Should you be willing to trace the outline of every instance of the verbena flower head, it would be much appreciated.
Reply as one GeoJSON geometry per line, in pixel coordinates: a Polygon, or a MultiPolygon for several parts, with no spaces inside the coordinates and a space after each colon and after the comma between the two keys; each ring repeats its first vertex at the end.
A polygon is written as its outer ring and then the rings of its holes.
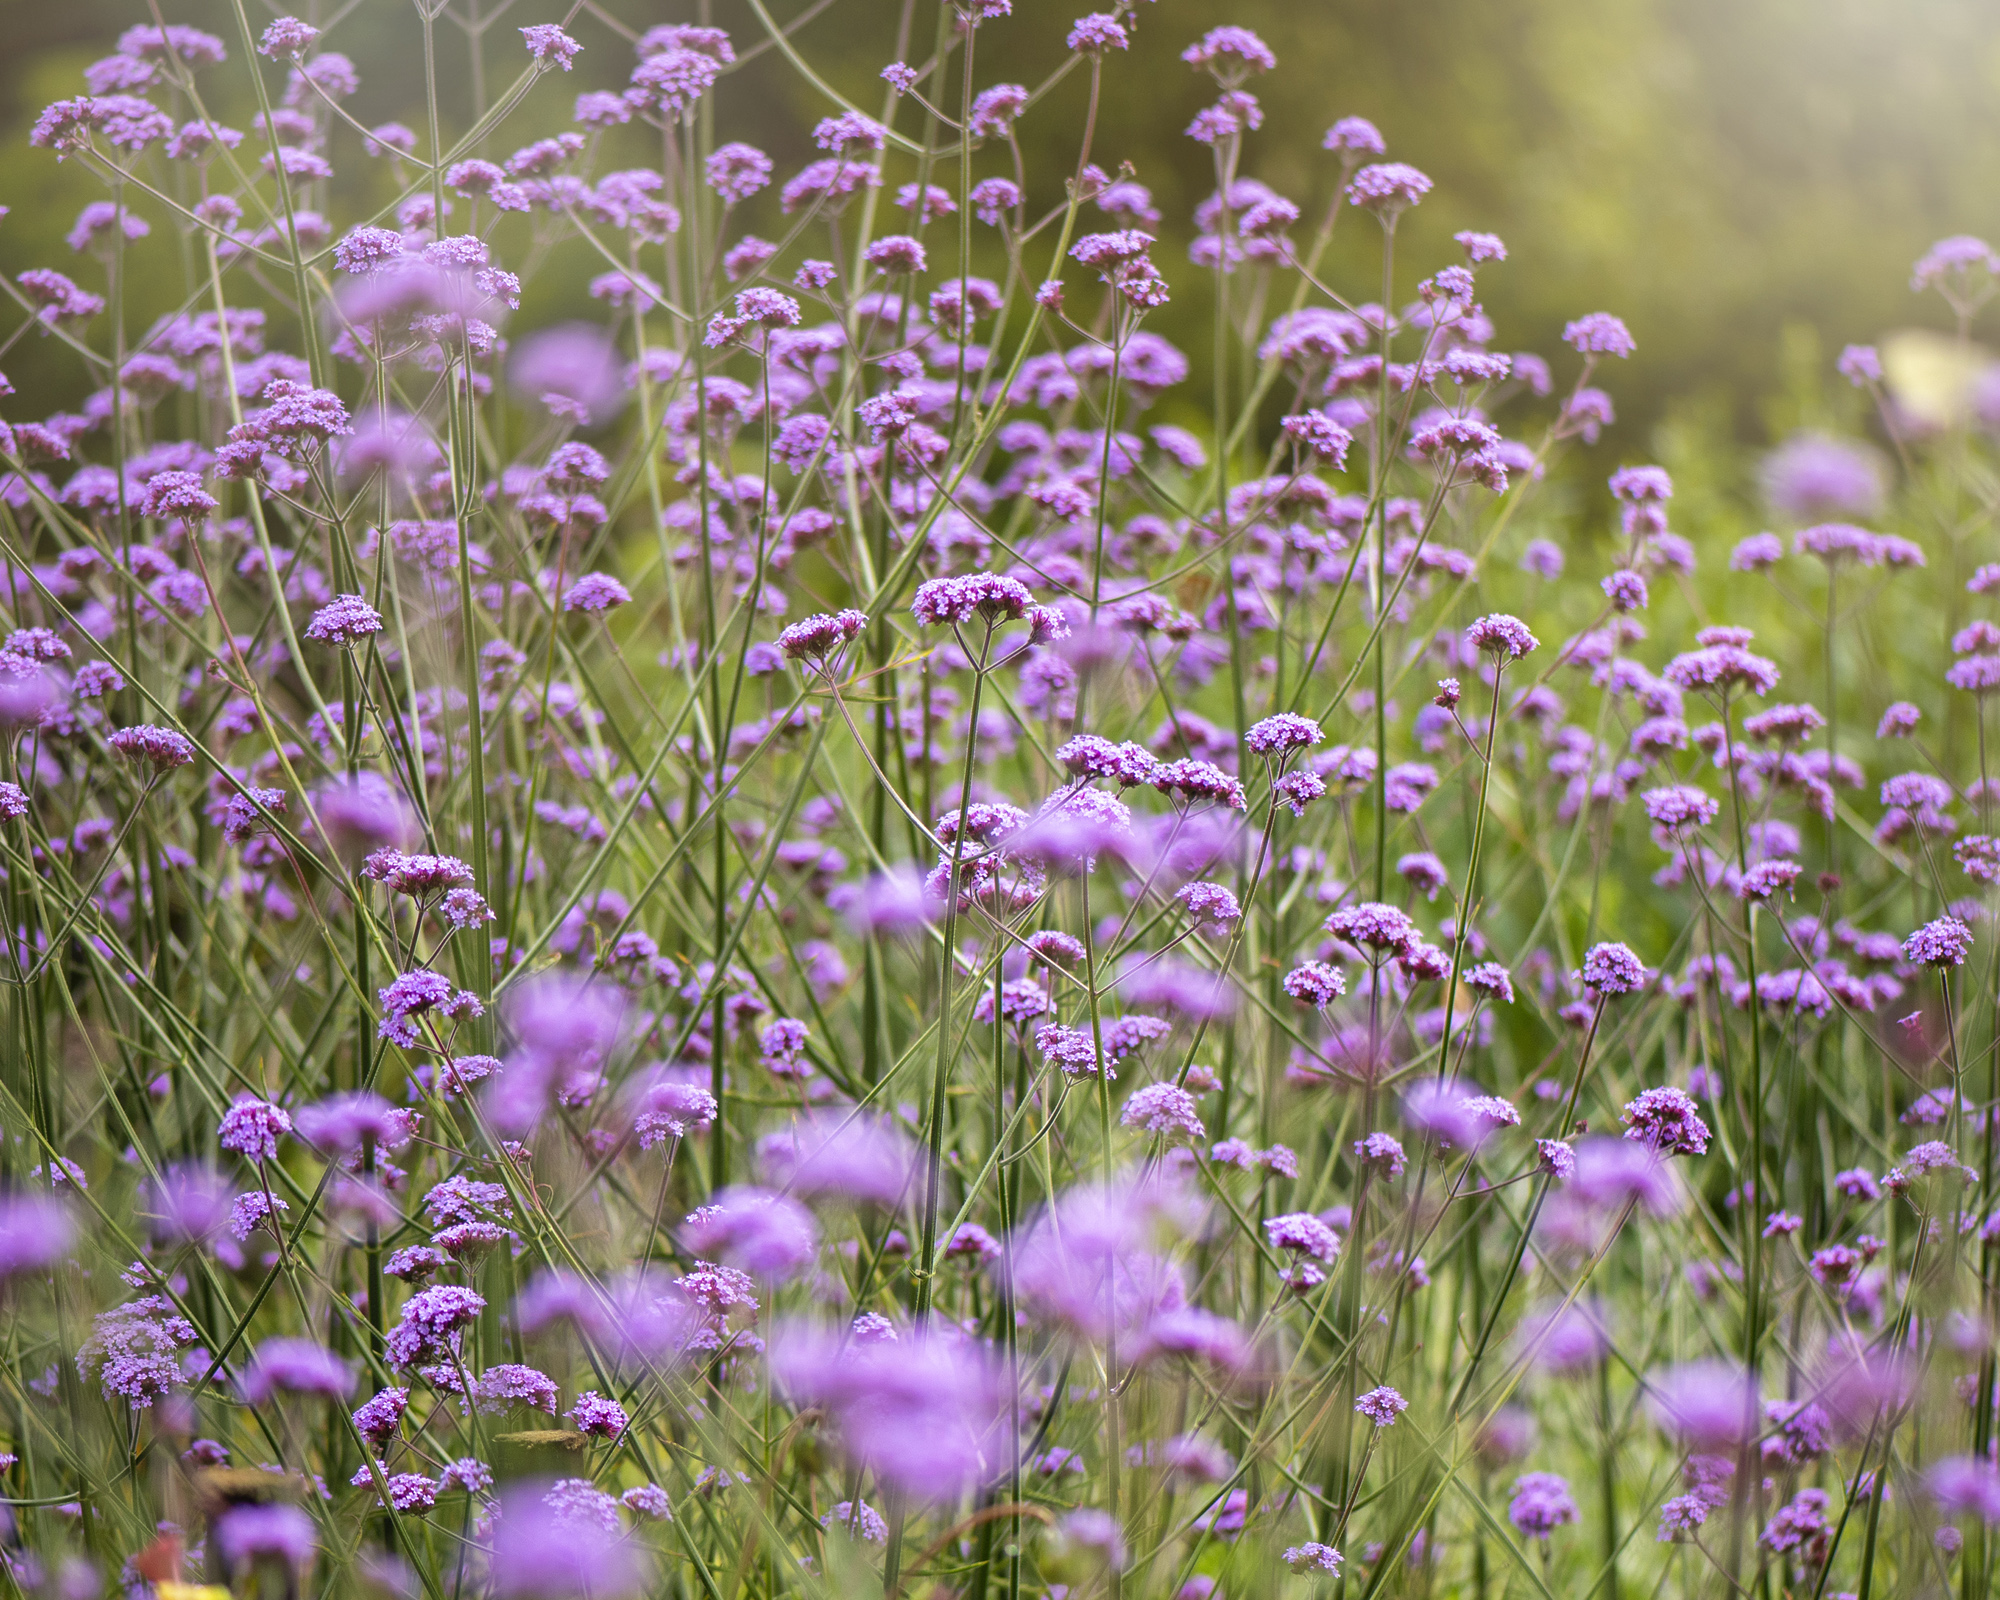
{"type": "Polygon", "coordinates": [[[1705,792],[1692,786],[1674,785],[1646,792],[1641,799],[1649,819],[1669,833],[1677,833],[1713,823],[1719,813],[1719,803],[1705,792]]]}
{"type": "Polygon", "coordinates": [[[106,741],[114,751],[132,761],[148,766],[157,774],[194,763],[197,753],[192,741],[177,731],[152,725],[136,725],[115,730],[106,741]]]}
{"type": "Polygon", "coordinates": [[[1647,969],[1628,945],[1608,940],[1592,946],[1586,954],[1580,976],[1584,987],[1605,998],[1634,994],[1643,988],[1648,978],[1647,969]]]}
{"type": "Polygon", "coordinates": [[[1297,750],[1307,748],[1322,742],[1324,735],[1319,725],[1310,719],[1291,713],[1279,713],[1255,723],[1245,734],[1245,745],[1254,753],[1270,756],[1283,756],[1297,750]]]}
{"type": "Polygon", "coordinates": [[[1768,694],[1778,683],[1779,673],[1776,664],[1747,650],[1748,630],[1705,630],[1697,637],[1701,648],[1675,656],[1663,671],[1667,681],[1689,692],[1728,692],[1737,688],[1758,695],[1768,694]]]}
{"type": "Polygon", "coordinates": [[[1681,1090],[1669,1086],[1644,1091],[1624,1108],[1622,1117],[1627,1129],[1625,1138],[1644,1143],[1662,1154],[1704,1154],[1708,1148],[1709,1129],[1700,1116],[1694,1102],[1681,1090]]]}
{"type": "Polygon", "coordinates": [[[1374,124],[1361,117],[1344,117],[1334,123],[1322,140],[1322,148],[1340,153],[1351,159],[1386,153],[1386,143],[1374,124]]]}
{"type": "Polygon", "coordinates": [[[1125,29],[1114,15],[1095,12],[1078,19],[1069,32],[1065,43],[1069,49],[1080,54],[1099,55],[1110,49],[1126,50],[1129,46],[1129,38],[1125,29]]]}
{"type": "Polygon", "coordinates": [[[1510,660],[1517,660],[1537,648],[1539,642],[1525,624],[1511,615],[1497,613],[1481,619],[1466,629],[1465,639],[1470,648],[1510,660]]]}
{"type": "Polygon", "coordinates": [[[529,55],[538,63],[555,65],[565,72],[570,71],[574,60],[584,47],[559,26],[551,24],[523,26],[520,32],[529,55]]]}
{"type": "Polygon", "coordinates": [[[985,573],[958,578],[934,579],[919,586],[911,610],[921,624],[957,624],[980,618],[991,624],[1023,617],[1033,605],[1033,595],[1025,585],[1013,579],[985,573]]]}
{"type": "Polygon", "coordinates": [[[1904,958],[1914,964],[1943,968],[1957,967],[1964,964],[1974,942],[1971,930],[1956,917],[1946,916],[1929,922],[1908,936],[1902,947],[1904,958]]]}
{"type": "Polygon", "coordinates": [[[1400,1392],[1390,1386],[1380,1386],[1360,1396],[1353,1409],[1372,1422],[1377,1429],[1388,1428],[1408,1408],[1409,1402],[1400,1392]]]}
{"type": "Polygon", "coordinates": [[[1125,1103],[1120,1118],[1122,1126],[1198,1141],[1206,1138],[1206,1131],[1197,1110],[1193,1096],[1174,1084],[1159,1083],[1146,1086],[1134,1092],[1125,1103]]]}
{"type": "Polygon", "coordinates": [[[1264,1230],[1273,1248],[1292,1252],[1299,1256],[1325,1263],[1333,1261],[1340,1250],[1341,1240],[1324,1221],[1311,1213],[1292,1213],[1265,1219],[1264,1230]]]}
{"type": "Polygon", "coordinates": [[[1182,51],[1182,59],[1192,65],[1209,69],[1226,81],[1232,81],[1244,71],[1270,71],[1276,68],[1276,57],[1257,35],[1246,28],[1230,25],[1210,29],[1199,41],[1182,51]]]}
{"type": "Polygon", "coordinates": [[[1347,193],[1350,204],[1373,211],[1391,222],[1402,211],[1420,202],[1433,186],[1432,179],[1415,168],[1401,163],[1384,163],[1363,167],[1349,183],[1347,193]]]}
{"type": "Polygon", "coordinates": [[[265,27],[258,46],[259,53],[269,57],[291,56],[295,57],[310,47],[319,38],[319,30],[291,17],[281,17],[265,27]]]}
{"type": "Polygon", "coordinates": [[[1636,351],[1636,345],[1625,324],[1617,317],[1608,313],[1597,312],[1567,323],[1562,334],[1563,341],[1587,356],[1608,355],[1622,359],[1631,356],[1636,351]]]}
{"type": "Polygon", "coordinates": [[[1912,292],[1937,291],[1960,315],[1967,315],[1993,292],[1995,276],[2000,273],[2000,256],[1982,239],[1965,234],[1939,240],[1915,263],[1911,280],[1912,292]]]}
{"type": "Polygon", "coordinates": [[[1409,917],[1398,908],[1380,903],[1369,902],[1335,911],[1326,921],[1327,930],[1342,939],[1374,952],[1401,955],[1419,943],[1418,930],[1409,917]]]}
{"type": "Polygon", "coordinates": [[[252,1161],[269,1161],[276,1157],[279,1140],[292,1131],[292,1120],[284,1110],[266,1101],[246,1096],[239,1098],[222,1116],[218,1129],[218,1143],[222,1149],[242,1155],[252,1161]]]}
{"type": "Polygon", "coordinates": [[[350,647],[383,630],[383,617],[360,594],[338,595],[334,601],[316,611],[303,631],[303,636],[312,641],[350,647]]]}
{"type": "Polygon", "coordinates": [[[1338,1577],[1344,1558],[1340,1552],[1323,1543],[1309,1542],[1284,1550],[1282,1559],[1294,1573],[1315,1576],[1338,1577]]]}
{"type": "Polygon", "coordinates": [[[796,661],[819,662],[836,655],[864,631],[868,620],[865,613],[851,608],[837,613],[820,613],[788,626],[779,636],[779,646],[787,657],[796,661]]]}
{"type": "Polygon", "coordinates": [[[1524,1536],[1547,1541],[1558,1528],[1574,1523],[1578,1517],[1578,1509],[1565,1479],[1553,1473],[1533,1471],[1516,1480],[1508,1509],[1508,1518],[1524,1536]]]}

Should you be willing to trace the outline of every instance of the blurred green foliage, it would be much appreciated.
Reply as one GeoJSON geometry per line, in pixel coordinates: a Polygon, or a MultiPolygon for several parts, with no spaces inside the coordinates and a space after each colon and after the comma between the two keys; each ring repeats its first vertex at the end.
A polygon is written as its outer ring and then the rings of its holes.
{"type": "MultiPolygon", "coordinates": [[[[1181,133],[1208,95],[1177,53],[1206,27],[1228,20],[1256,28],[1279,53],[1279,70],[1256,84],[1267,122],[1249,141],[1245,169],[1317,212],[1333,175],[1318,139],[1337,115],[1364,114],[1439,187],[1403,227],[1399,295],[1453,255],[1447,235],[1468,225],[1502,233],[1512,259],[1481,277],[1502,348],[1552,349],[1565,319],[1598,308],[1624,315],[1641,345],[1638,359],[1605,375],[1622,419],[1598,459],[1639,457],[1690,441],[1755,448],[1801,424],[1834,422],[1831,361],[1841,344],[1940,313],[1908,292],[1909,262],[1940,234],[1999,230],[2000,148],[1986,112],[2000,89],[2000,8],[1976,0],[1450,0],[1419,7],[1379,0],[1308,6],[1260,0],[1225,6],[1166,0],[1145,10],[1133,51],[1108,63],[1095,153],[1106,167],[1130,160],[1166,215],[1164,264],[1178,297],[1156,324],[1190,350],[1205,394],[1209,287],[1182,254],[1193,206],[1213,187],[1207,152],[1181,133]]],[[[10,47],[0,69],[0,137],[5,139],[0,269],[66,263],[62,235],[96,183],[24,142],[39,105],[80,89],[79,70],[148,12],[141,0],[5,1],[10,47]]],[[[882,63],[927,55],[935,11],[896,0],[834,0],[797,32],[799,50],[863,106],[878,106],[882,63]]],[[[422,65],[414,6],[366,0],[360,6],[299,6],[361,70],[358,120],[423,122],[422,65]]],[[[521,70],[518,26],[560,16],[563,6],[459,0],[440,28],[449,127],[521,70]],[[480,75],[462,22],[485,18],[480,75]]],[[[726,86],[716,109],[721,133],[765,144],[787,173],[811,157],[807,131],[827,100],[768,49],[726,86]]],[[[543,83],[491,154],[561,126],[575,90],[621,83],[631,58],[617,32],[692,13],[634,0],[585,5],[570,24],[587,49],[574,74],[543,83]]],[[[1069,11],[1020,0],[1015,17],[979,32],[978,81],[1037,81],[1061,65],[1069,11]]],[[[1034,202],[1058,201],[1085,107],[1085,74],[1075,73],[1021,125],[1034,202]]],[[[169,0],[160,14],[221,33],[236,59],[207,76],[219,112],[241,127],[251,114],[230,0],[169,0]]],[[[176,303],[180,278],[167,228],[133,255],[131,328],[176,303]]],[[[85,386],[70,364],[47,346],[10,351],[4,363],[33,415],[46,395],[73,404],[85,386]]],[[[341,164],[336,220],[389,195],[388,174],[349,152],[341,164]]],[[[1374,272],[1373,227],[1349,217],[1333,274],[1361,299],[1374,272]]],[[[578,292],[593,263],[553,260],[525,312],[538,321],[578,292]]],[[[762,36],[747,0],[715,0],[709,12],[745,50],[762,36]]],[[[761,196],[750,226],[773,232],[775,199],[761,196]]],[[[1743,474],[1718,462],[1719,492],[1742,489],[1743,474]]],[[[255,29],[274,9],[246,0],[255,29]]],[[[795,0],[774,0],[780,21],[799,13],[795,0]]]]}

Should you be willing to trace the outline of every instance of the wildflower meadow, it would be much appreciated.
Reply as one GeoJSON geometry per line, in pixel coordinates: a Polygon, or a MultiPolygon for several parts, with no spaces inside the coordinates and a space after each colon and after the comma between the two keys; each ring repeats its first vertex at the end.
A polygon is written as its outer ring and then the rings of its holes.
{"type": "Polygon", "coordinates": [[[0,1585],[21,1596],[1067,1600],[1988,1596],[2000,1561],[1995,1362],[2000,1334],[2000,790],[1983,715],[2000,684],[2000,379],[1975,342],[2000,252],[1958,235],[1914,263],[1909,315],[1952,380],[1913,399],[1891,346],[1849,346],[1823,378],[1846,409],[1764,459],[1757,528],[1677,515],[1673,474],[1610,447],[1613,375],[1647,359],[1614,308],[1578,304],[1558,343],[1517,351],[1480,303],[1510,252],[1472,213],[1442,255],[1398,227],[1454,203],[1368,119],[1268,125],[1256,88],[1292,61],[1244,26],[1186,27],[1169,0],[1065,19],[1009,0],[913,0],[880,77],[827,76],[767,5],[625,30],[595,5],[515,17],[469,119],[441,54],[448,0],[357,0],[298,19],[233,1],[219,34],[135,1],[130,25],[9,156],[93,179],[65,257],[0,278],[0,363],[71,374],[75,409],[0,379],[0,1130],[0,1585]],[[1175,31],[1212,98],[1172,157],[1194,212],[1171,220],[1096,127],[1140,32],[1175,31]],[[819,113],[802,166],[715,130],[748,61],[780,60],[819,113]],[[365,29],[426,69],[416,125],[371,121],[349,41],[365,29]],[[979,48],[1000,29],[1054,34],[1062,64],[1040,83],[997,82],[979,48]],[[1084,109],[1065,166],[1036,169],[1018,134],[1062,94],[1084,109]],[[1308,193],[1256,176],[1268,150],[1310,151],[1308,193]],[[541,287],[587,261],[586,315],[541,287]]]}

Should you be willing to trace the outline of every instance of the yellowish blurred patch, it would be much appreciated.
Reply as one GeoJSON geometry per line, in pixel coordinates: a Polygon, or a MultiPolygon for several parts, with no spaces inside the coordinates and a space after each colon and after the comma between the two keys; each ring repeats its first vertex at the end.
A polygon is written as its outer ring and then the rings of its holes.
{"type": "Polygon", "coordinates": [[[1995,363],[1993,354],[1982,346],[1929,330],[1909,329],[1893,333],[1878,342],[1885,385],[1900,407],[1914,420],[1927,429],[1947,429],[1963,423],[1968,415],[1974,386],[1980,375],[1995,363]]]}

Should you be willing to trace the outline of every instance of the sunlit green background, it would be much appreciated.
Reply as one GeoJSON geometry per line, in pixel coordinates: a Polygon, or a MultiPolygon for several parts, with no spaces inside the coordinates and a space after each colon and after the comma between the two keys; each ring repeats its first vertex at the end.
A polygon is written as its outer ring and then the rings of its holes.
{"type": "MultiPolygon", "coordinates": [[[[1167,215],[1164,265],[1180,293],[1161,325],[1202,358],[1207,290],[1182,253],[1191,208],[1211,187],[1206,153],[1180,131],[1208,96],[1177,52],[1208,25],[1229,20],[1257,28],[1279,53],[1280,70],[1257,84],[1268,121],[1250,140],[1245,170],[1310,205],[1325,195],[1331,167],[1318,138],[1337,115],[1364,114],[1382,127],[1394,155],[1430,171],[1439,189],[1406,226],[1409,276],[1448,259],[1447,233],[1471,225],[1503,234],[1512,260],[1481,277],[1503,348],[1551,349],[1566,318],[1596,308],[1623,314],[1640,340],[1640,358],[1607,376],[1622,413],[1606,455],[1684,454],[1692,439],[1753,449],[1842,403],[1830,375],[1840,345],[1940,314],[1908,292],[1910,261],[1942,233],[2000,231],[2000,8],[1984,0],[1555,0],[1245,0],[1234,6],[1164,0],[1145,7],[1134,51],[1110,64],[1098,149],[1105,165],[1131,160],[1167,215]]],[[[0,198],[15,208],[0,228],[0,268],[68,262],[61,236],[95,185],[25,142],[40,104],[80,90],[79,70],[148,11],[143,0],[5,0],[7,52],[0,64],[0,198]]],[[[336,26],[328,40],[360,66],[359,120],[420,120],[422,81],[415,8],[404,0],[299,10],[336,26]]],[[[880,99],[874,72],[895,55],[898,26],[914,26],[910,60],[924,55],[935,12],[889,0],[837,0],[797,35],[800,48],[865,105],[880,99]]],[[[810,157],[804,130],[827,105],[770,52],[724,86],[718,129],[771,147],[785,173],[810,157]]],[[[1034,80],[1060,63],[1071,8],[1017,0],[1015,18],[980,31],[980,81],[1034,80]]],[[[575,90],[621,83],[631,54],[590,8],[570,24],[588,48],[571,78],[543,84],[518,128],[522,137],[558,127],[575,90]]],[[[1081,116],[1080,73],[1022,125],[1041,200],[1056,197],[1081,116]]],[[[231,121],[249,121],[235,14],[227,0],[161,0],[163,17],[208,27],[231,41],[233,61],[207,78],[231,121]]],[[[564,15],[556,0],[484,1],[489,83],[504,83],[523,61],[516,27],[564,15]]],[[[23,391],[7,414],[38,415],[30,394],[73,404],[79,380],[50,350],[16,349],[3,365],[23,391]]],[[[178,282],[171,246],[159,235],[139,254],[137,325],[178,282]]],[[[443,68],[457,112],[469,106],[471,52],[462,29],[445,22],[443,68]]],[[[712,15],[745,47],[761,35],[747,4],[716,0],[712,15]]],[[[605,10],[638,24],[694,18],[683,7],[618,0],[605,10]]],[[[586,271],[581,258],[540,288],[528,314],[553,307],[586,271]]],[[[379,200],[382,174],[350,156],[340,179],[379,200]]],[[[1352,228],[1345,283],[1365,294],[1364,228],[1352,228]]],[[[245,0],[256,29],[272,14],[259,0],[245,0]]],[[[773,0],[780,20],[797,14],[797,0],[773,0]]]]}

